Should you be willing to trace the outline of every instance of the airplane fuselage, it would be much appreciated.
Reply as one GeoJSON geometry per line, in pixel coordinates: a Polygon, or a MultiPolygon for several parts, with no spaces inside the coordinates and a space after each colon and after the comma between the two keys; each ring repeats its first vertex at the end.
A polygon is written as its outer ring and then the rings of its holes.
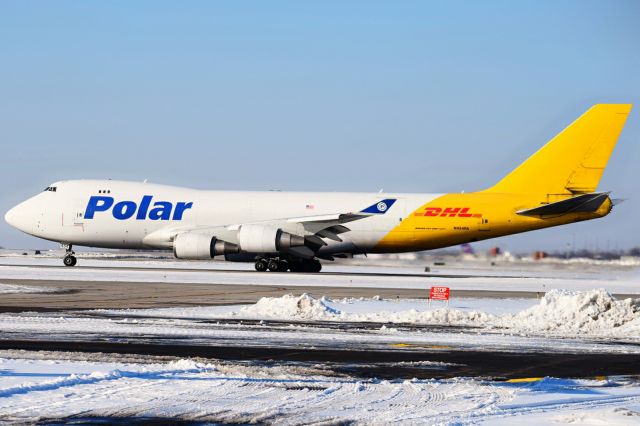
{"type": "MultiPolygon", "coordinates": [[[[455,194],[407,194],[290,192],[208,191],[145,183],[104,180],[71,180],[54,183],[45,191],[17,206],[6,216],[9,223],[29,234],[52,241],[89,247],[144,249],[170,249],[173,236],[185,230],[229,227],[246,223],[269,223],[284,229],[292,228],[290,218],[318,217],[344,212],[358,212],[364,207],[387,197],[396,200],[385,214],[374,215],[348,223],[349,231],[341,235],[342,242],[328,240],[322,252],[327,253],[348,252],[352,253],[401,252],[433,249],[604,216],[610,211],[610,203],[593,213],[579,213],[544,219],[519,216],[516,211],[551,201],[535,196],[512,194],[465,193],[455,194]]],[[[234,244],[238,241],[228,234],[224,237],[234,244]]]]}

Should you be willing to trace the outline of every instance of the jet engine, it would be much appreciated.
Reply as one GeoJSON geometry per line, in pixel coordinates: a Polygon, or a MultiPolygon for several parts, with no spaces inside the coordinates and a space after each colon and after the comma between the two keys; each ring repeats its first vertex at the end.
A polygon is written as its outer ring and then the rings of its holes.
{"type": "Polygon", "coordinates": [[[326,244],[321,238],[313,235],[304,237],[296,235],[283,231],[282,229],[255,224],[241,225],[238,235],[239,244],[241,251],[253,253],[288,253],[303,257],[313,257],[318,248],[326,244]]]}
{"type": "Polygon", "coordinates": [[[185,259],[210,259],[218,255],[225,255],[239,252],[239,247],[235,244],[230,243],[217,239],[214,235],[192,232],[179,233],[174,239],[173,244],[174,254],[176,258],[185,259]]]}

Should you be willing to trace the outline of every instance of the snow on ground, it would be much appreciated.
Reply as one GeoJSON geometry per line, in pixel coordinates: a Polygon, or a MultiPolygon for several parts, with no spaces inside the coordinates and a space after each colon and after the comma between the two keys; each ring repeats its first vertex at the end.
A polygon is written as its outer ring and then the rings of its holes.
{"type": "MultiPolygon", "coordinates": [[[[59,265],[59,258],[0,258],[0,278],[84,280],[184,282],[424,288],[445,284],[455,289],[522,290],[547,292],[541,299],[453,299],[448,307],[441,302],[429,305],[423,300],[346,299],[334,300],[309,295],[263,298],[253,305],[98,311],[80,314],[30,313],[0,315],[0,332],[7,337],[87,338],[154,338],[210,344],[301,346],[333,348],[363,346],[378,348],[402,343],[420,345],[444,345],[461,350],[467,348],[512,351],[613,352],[640,353],[640,301],[614,298],[608,292],[640,294],[640,274],[637,269],[556,270],[548,269],[515,270],[483,268],[431,271],[437,273],[470,274],[473,278],[444,278],[354,275],[257,274],[249,271],[251,265],[222,263],[103,260],[81,260],[81,268],[40,268],[40,262],[59,265]],[[373,330],[337,330],[313,325],[318,321],[373,322],[385,324],[373,330]],[[222,319],[251,319],[278,319],[291,324],[274,325],[225,324],[222,319]],[[403,324],[472,326],[477,328],[453,331],[406,328],[403,324]],[[520,273],[533,278],[513,278],[520,273]],[[229,269],[216,273],[206,269],[229,269]],[[221,323],[207,321],[221,318],[221,323]]],[[[17,424],[75,416],[80,419],[148,417],[217,422],[298,424],[315,422],[373,424],[514,424],[638,424],[640,417],[640,384],[630,379],[617,377],[600,380],[574,380],[547,378],[531,383],[508,383],[465,378],[445,380],[366,380],[330,374],[319,366],[205,363],[189,360],[131,362],[103,359],[95,361],[48,358],[29,359],[25,354],[8,356],[0,357],[0,423],[17,424]]],[[[359,273],[421,273],[418,267],[387,268],[331,265],[329,271],[359,273]]]]}
{"type": "Polygon", "coordinates": [[[145,260],[79,259],[79,266],[72,268],[61,267],[61,259],[42,257],[0,257],[0,279],[43,279],[43,275],[50,280],[144,282],[234,284],[263,285],[357,287],[382,288],[428,288],[434,285],[446,285],[455,290],[489,290],[545,292],[554,287],[577,291],[603,287],[613,293],[640,294],[640,269],[633,267],[610,266],[604,267],[597,265],[590,267],[580,265],[577,269],[572,265],[532,265],[528,264],[491,266],[473,264],[454,267],[432,267],[430,273],[443,276],[425,276],[423,265],[391,267],[373,266],[360,266],[326,263],[321,274],[268,273],[256,274],[252,264],[212,261],[208,262],[160,260],[145,260]]]}
{"type": "Polygon", "coordinates": [[[56,314],[21,313],[0,315],[0,329],[4,338],[67,340],[76,341],[80,339],[103,339],[120,341],[145,342],[152,338],[161,339],[167,344],[191,344],[219,346],[257,346],[291,348],[344,349],[363,347],[380,350],[394,349],[399,344],[418,347],[444,347],[460,350],[477,350],[537,352],[543,349],[547,352],[576,353],[640,353],[640,347],[632,342],[613,345],[608,341],[596,341],[589,339],[572,339],[522,335],[505,330],[483,332],[472,329],[468,332],[441,330],[401,329],[387,324],[366,332],[358,328],[346,330],[328,328],[320,326],[288,324],[275,325],[263,324],[230,324],[172,319],[144,318],[102,318],[63,316],[56,314]]]}
{"type": "Polygon", "coordinates": [[[571,423],[578,419],[607,419],[607,424],[630,424],[639,417],[640,385],[623,378],[603,380],[570,380],[548,379],[532,383],[510,383],[463,379],[441,380],[363,380],[325,375],[315,369],[231,364],[207,364],[186,360],[149,364],[0,358],[0,422],[17,424],[76,416],[75,421],[94,418],[104,419],[145,417],[218,422],[295,424],[325,422],[331,423],[384,424],[395,422],[403,424],[462,424],[527,422],[534,418],[539,423],[571,423]]]}
{"type": "Polygon", "coordinates": [[[458,350],[535,351],[575,353],[640,353],[640,315],[635,301],[617,300],[600,290],[583,293],[551,292],[539,301],[532,299],[459,299],[449,309],[441,303],[430,308],[424,300],[399,300],[345,299],[333,301],[324,298],[316,299],[309,295],[264,298],[255,304],[240,306],[84,311],[63,315],[56,313],[0,314],[0,330],[5,338],[76,340],[80,338],[137,340],[152,338],[164,339],[169,344],[187,340],[193,344],[243,346],[337,348],[364,347],[386,350],[399,344],[419,347],[434,346],[454,348],[458,350]],[[376,327],[326,327],[325,322],[358,323],[375,322],[376,327]],[[267,320],[256,323],[242,323],[241,319],[267,320]],[[466,328],[430,327],[459,325],[466,328]],[[268,320],[281,320],[270,324],[268,320]]]}
{"type": "Polygon", "coordinates": [[[157,316],[169,318],[211,319],[216,318],[273,319],[284,321],[328,321],[431,325],[448,325],[482,327],[486,329],[504,329],[513,333],[533,335],[606,337],[633,340],[640,340],[640,299],[616,299],[602,288],[583,292],[574,292],[563,290],[551,290],[540,299],[454,299],[448,307],[442,302],[434,302],[431,307],[423,300],[344,299],[335,301],[324,298],[317,299],[307,293],[301,296],[263,297],[255,304],[236,307],[203,307],[97,311],[111,314],[120,314],[130,316],[157,316]]]}

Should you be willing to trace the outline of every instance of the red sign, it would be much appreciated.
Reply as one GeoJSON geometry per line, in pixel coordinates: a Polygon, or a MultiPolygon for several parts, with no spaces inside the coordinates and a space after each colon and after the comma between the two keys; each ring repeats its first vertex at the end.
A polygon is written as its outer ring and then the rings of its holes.
{"type": "Polygon", "coordinates": [[[450,288],[448,287],[442,287],[438,286],[436,287],[431,287],[430,292],[430,300],[449,300],[450,294],[450,288]]]}

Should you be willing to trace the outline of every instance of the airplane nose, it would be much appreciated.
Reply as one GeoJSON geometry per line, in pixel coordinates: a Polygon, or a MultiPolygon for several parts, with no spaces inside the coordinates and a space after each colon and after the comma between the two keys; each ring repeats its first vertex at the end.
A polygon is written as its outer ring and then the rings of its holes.
{"type": "Polygon", "coordinates": [[[15,228],[17,228],[17,223],[16,218],[17,220],[17,214],[16,209],[15,207],[11,209],[6,213],[4,218],[6,222],[10,225],[15,228]]]}
{"type": "Polygon", "coordinates": [[[23,232],[29,233],[31,229],[32,225],[30,210],[26,204],[28,202],[24,202],[18,205],[17,205],[12,208],[6,213],[4,218],[7,223],[14,228],[23,232]]]}

